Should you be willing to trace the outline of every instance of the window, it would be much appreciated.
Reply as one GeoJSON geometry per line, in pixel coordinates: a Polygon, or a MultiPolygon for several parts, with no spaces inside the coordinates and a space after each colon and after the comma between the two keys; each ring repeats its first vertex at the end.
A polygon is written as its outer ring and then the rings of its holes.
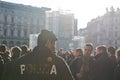
{"type": "Polygon", "coordinates": [[[14,34],[14,30],[11,29],[11,36],[12,38],[14,34]]]}
{"type": "Polygon", "coordinates": [[[7,13],[7,10],[5,10],[5,13],[7,13]]]}
{"type": "Polygon", "coordinates": [[[4,29],[4,35],[6,38],[7,34],[7,29],[4,29]]]}
{"type": "Polygon", "coordinates": [[[17,35],[18,33],[18,37],[20,37],[21,31],[19,29],[17,35]]]}
{"type": "Polygon", "coordinates": [[[27,37],[27,30],[25,28],[24,33],[24,37],[27,37]]]}
{"type": "Polygon", "coordinates": [[[18,16],[18,23],[20,26],[21,22],[21,18],[22,17],[18,16]]]}
{"type": "Polygon", "coordinates": [[[37,20],[37,25],[38,27],[40,22],[38,18],[37,20]]]}
{"type": "Polygon", "coordinates": [[[11,20],[12,23],[14,23],[14,17],[12,17],[11,20]]]}
{"type": "Polygon", "coordinates": [[[2,26],[0,26],[0,31],[2,31],[2,26]]]}
{"type": "Polygon", "coordinates": [[[4,21],[7,22],[7,16],[4,16],[4,21]]]}

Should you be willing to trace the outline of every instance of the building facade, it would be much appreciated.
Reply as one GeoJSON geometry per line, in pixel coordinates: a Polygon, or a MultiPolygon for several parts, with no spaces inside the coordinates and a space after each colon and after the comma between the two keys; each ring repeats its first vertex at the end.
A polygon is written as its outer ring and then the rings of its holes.
{"type": "Polygon", "coordinates": [[[74,36],[78,36],[78,20],[76,18],[74,21],[74,36]]]}
{"type": "Polygon", "coordinates": [[[86,42],[91,42],[96,46],[100,45],[113,46],[120,46],[120,10],[118,7],[116,11],[115,10],[112,6],[109,11],[107,7],[106,10],[106,12],[103,16],[99,17],[97,17],[97,18],[90,21],[87,26],[86,31],[85,38],[86,36],[86,42]]]}
{"type": "Polygon", "coordinates": [[[40,32],[40,30],[45,28],[45,12],[50,10],[52,9],[43,7],[41,8],[35,7],[19,4],[17,4],[8,2],[0,1],[0,42],[1,44],[5,44],[9,47],[16,46],[14,45],[19,46],[23,44],[24,44],[28,45],[29,43],[29,35],[31,34],[35,34],[40,32]]]}
{"type": "Polygon", "coordinates": [[[66,14],[66,12],[56,11],[49,11],[51,12],[47,12],[46,15],[46,29],[48,29],[54,32],[58,38],[57,45],[56,44],[57,49],[64,48],[66,50],[70,49],[69,48],[69,43],[71,42],[74,35],[74,27],[78,26],[76,24],[75,26],[75,21],[74,14],[72,13],[67,12],[66,14]]]}

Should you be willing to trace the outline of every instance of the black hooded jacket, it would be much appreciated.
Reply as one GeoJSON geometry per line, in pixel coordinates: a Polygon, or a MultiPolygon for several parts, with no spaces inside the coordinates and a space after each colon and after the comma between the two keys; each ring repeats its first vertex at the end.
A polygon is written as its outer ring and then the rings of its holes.
{"type": "Polygon", "coordinates": [[[35,47],[33,50],[33,52],[26,56],[22,57],[18,60],[9,65],[9,68],[7,66],[7,70],[6,68],[4,75],[3,80],[73,80],[72,74],[71,73],[67,65],[64,60],[52,53],[51,52],[50,50],[44,47],[35,47]],[[12,69],[8,69],[10,68],[12,69]]]}
{"type": "Polygon", "coordinates": [[[95,65],[93,70],[94,72],[94,79],[92,80],[113,80],[113,79],[114,65],[112,60],[108,57],[108,55],[104,53],[101,53],[95,56],[95,64],[93,65],[95,65]]]}

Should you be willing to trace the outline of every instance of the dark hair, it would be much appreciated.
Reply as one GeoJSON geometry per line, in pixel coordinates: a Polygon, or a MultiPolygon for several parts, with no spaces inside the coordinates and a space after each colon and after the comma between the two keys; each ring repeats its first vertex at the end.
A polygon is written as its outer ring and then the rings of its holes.
{"type": "Polygon", "coordinates": [[[26,45],[21,45],[21,47],[20,47],[22,51],[22,54],[20,55],[26,54],[28,51],[28,46],[26,45]]]}
{"type": "Polygon", "coordinates": [[[56,41],[57,39],[53,32],[46,30],[42,30],[40,34],[38,36],[37,45],[40,46],[44,46],[48,40],[51,41],[56,41]]]}
{"type": "Polygon", "coordinates": [[[119,56],[120,58],[120,49],[119,47],[116,51],[117,56],[119,56]]]}
{"type": "Polygon", "coordinates": [[[83,53],[83,50],[79,48],[80,49],[76,49],[77,52],[83,53]]]}
{"type": "Polygon", "coordinates": [[[4,44],[1,44],[0,47],[0,52],[6,52],[7,48],[8,47],[4,44]]]}
{"type": "Polygon", "coordinates": [[[82,57],[83,53],[83,50],[80,48],[76,49],[76,52],[79,52],[82,57]]]}
{"type": "Polygon", "coordinates": [[[12,48],[11,47],[12,55],[13,56],[20,56],[21,55],[21,51],[22,51],[20,47],[16,46],[12,48]]]}
{"type": "Polygon", "coordinates": [[[93,49],[93,44],[92,43],[88,43],[84,46],[90,46],[91,48],[91,52],[93,49]]]}
{"type": "Polygon", "coordinates": [[[101,45],[97,47],[97,49],[103,51],[101,52],[107,54],[107,50],[106,46],[102,45],[101,45]]]}
{"type": "Polygon", "coordinates": [[[116,51],[114,47],[110,46],[109,48],[108,46],[108,52],[112,53],[110,54],[115,54],[115,50],[116,51]]]}

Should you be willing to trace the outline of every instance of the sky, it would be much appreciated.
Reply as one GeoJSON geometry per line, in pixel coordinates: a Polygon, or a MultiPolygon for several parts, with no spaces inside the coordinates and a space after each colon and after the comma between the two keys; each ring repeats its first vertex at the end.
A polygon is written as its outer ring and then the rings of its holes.
{"type": "Polygon", "coordinates": [[[47,7],[52,9],[53,10],[67,10],[72,12],[73,13],[74,13],[76,19],[78,19],[78,29],[87,27],[87,23],[91,21],[93,19],[103,15],[106,13],[106,8],[108,7],[109,10],[112,5],[115,9],[119,7],[120,9],[120,0],[2,0],[0,1],[4,1],[11,2],[21,4],[34,6],[39,7],[47,7]]]}

